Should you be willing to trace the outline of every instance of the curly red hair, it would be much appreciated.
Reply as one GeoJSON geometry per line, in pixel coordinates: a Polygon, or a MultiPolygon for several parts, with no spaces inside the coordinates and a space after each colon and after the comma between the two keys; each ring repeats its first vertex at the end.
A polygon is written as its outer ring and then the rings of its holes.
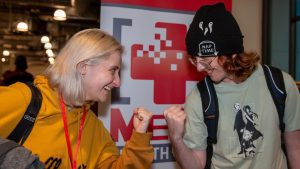
{"type": "Polygon", "coordinates": [[[224,71],[228,73],[229,75],[233,75],[234,81],[238,83],[245,81],[253,72],[256,68],[260,60],[260,56],[256,53],[255,52],[251,52],[245,53],[247,52],[243,53],[230,55],[219,56],[218,60],[219,64],[223,67],[224,71]]]}

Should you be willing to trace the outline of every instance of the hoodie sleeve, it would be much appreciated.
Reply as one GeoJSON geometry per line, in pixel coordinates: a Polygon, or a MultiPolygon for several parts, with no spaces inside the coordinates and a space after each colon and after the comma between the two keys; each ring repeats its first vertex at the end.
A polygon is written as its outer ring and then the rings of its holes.
{"type": "MultiPolygon", "coordinates": [[[[97,169],[148,169],[151,167],[154,156],[154,151],[152,145],[150,144],[150,140],[152,136],[152,133],[139,133],[135,131],[133,131],[132,135],[129,141],[127,141],[120,156],[118,153],[113,153],[112,149],[116,149],[115,143],[107,144],[111,147],[107,147],[107,150],[110,150],[111,152],[108,158],[102,162],[98,163],[97,169]]],[[[108,155],[106,152],[106,156],[108,155]]]]}

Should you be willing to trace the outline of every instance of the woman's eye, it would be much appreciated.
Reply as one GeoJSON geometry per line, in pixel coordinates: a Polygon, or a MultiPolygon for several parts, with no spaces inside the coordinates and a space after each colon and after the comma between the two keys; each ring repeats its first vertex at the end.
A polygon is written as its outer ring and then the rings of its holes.
{"type": "Polygon", "coordinates": [[[112,69],[110,70],[112,74],[115,74],[117,70],[118,69],[112,69]]]}

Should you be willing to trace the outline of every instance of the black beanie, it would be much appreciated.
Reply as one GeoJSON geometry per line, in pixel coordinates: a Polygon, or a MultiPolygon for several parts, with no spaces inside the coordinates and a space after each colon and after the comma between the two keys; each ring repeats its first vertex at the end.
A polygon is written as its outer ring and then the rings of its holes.
{"type": "Polygon", "coordinates": [[[226,10],[223,3],[218,3],[214,5],[209,5],[203,6],[197,11],[190,26],[186,36],[186,45],[188,54],[192,56],[207,57],[212,56],[216,56],[227,55],[244,52],[243,41],[243,36],[237,23],[231,13],[226,10]]]}

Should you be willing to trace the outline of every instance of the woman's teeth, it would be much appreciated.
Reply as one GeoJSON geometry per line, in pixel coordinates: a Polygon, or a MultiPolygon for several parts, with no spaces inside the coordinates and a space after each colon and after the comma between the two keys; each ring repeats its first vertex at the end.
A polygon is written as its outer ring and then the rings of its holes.
{"type": "Polygon", "coordinates": [[[103,88],[110,91],[112,89],[108,86],[106,86],[103,88]]]}

